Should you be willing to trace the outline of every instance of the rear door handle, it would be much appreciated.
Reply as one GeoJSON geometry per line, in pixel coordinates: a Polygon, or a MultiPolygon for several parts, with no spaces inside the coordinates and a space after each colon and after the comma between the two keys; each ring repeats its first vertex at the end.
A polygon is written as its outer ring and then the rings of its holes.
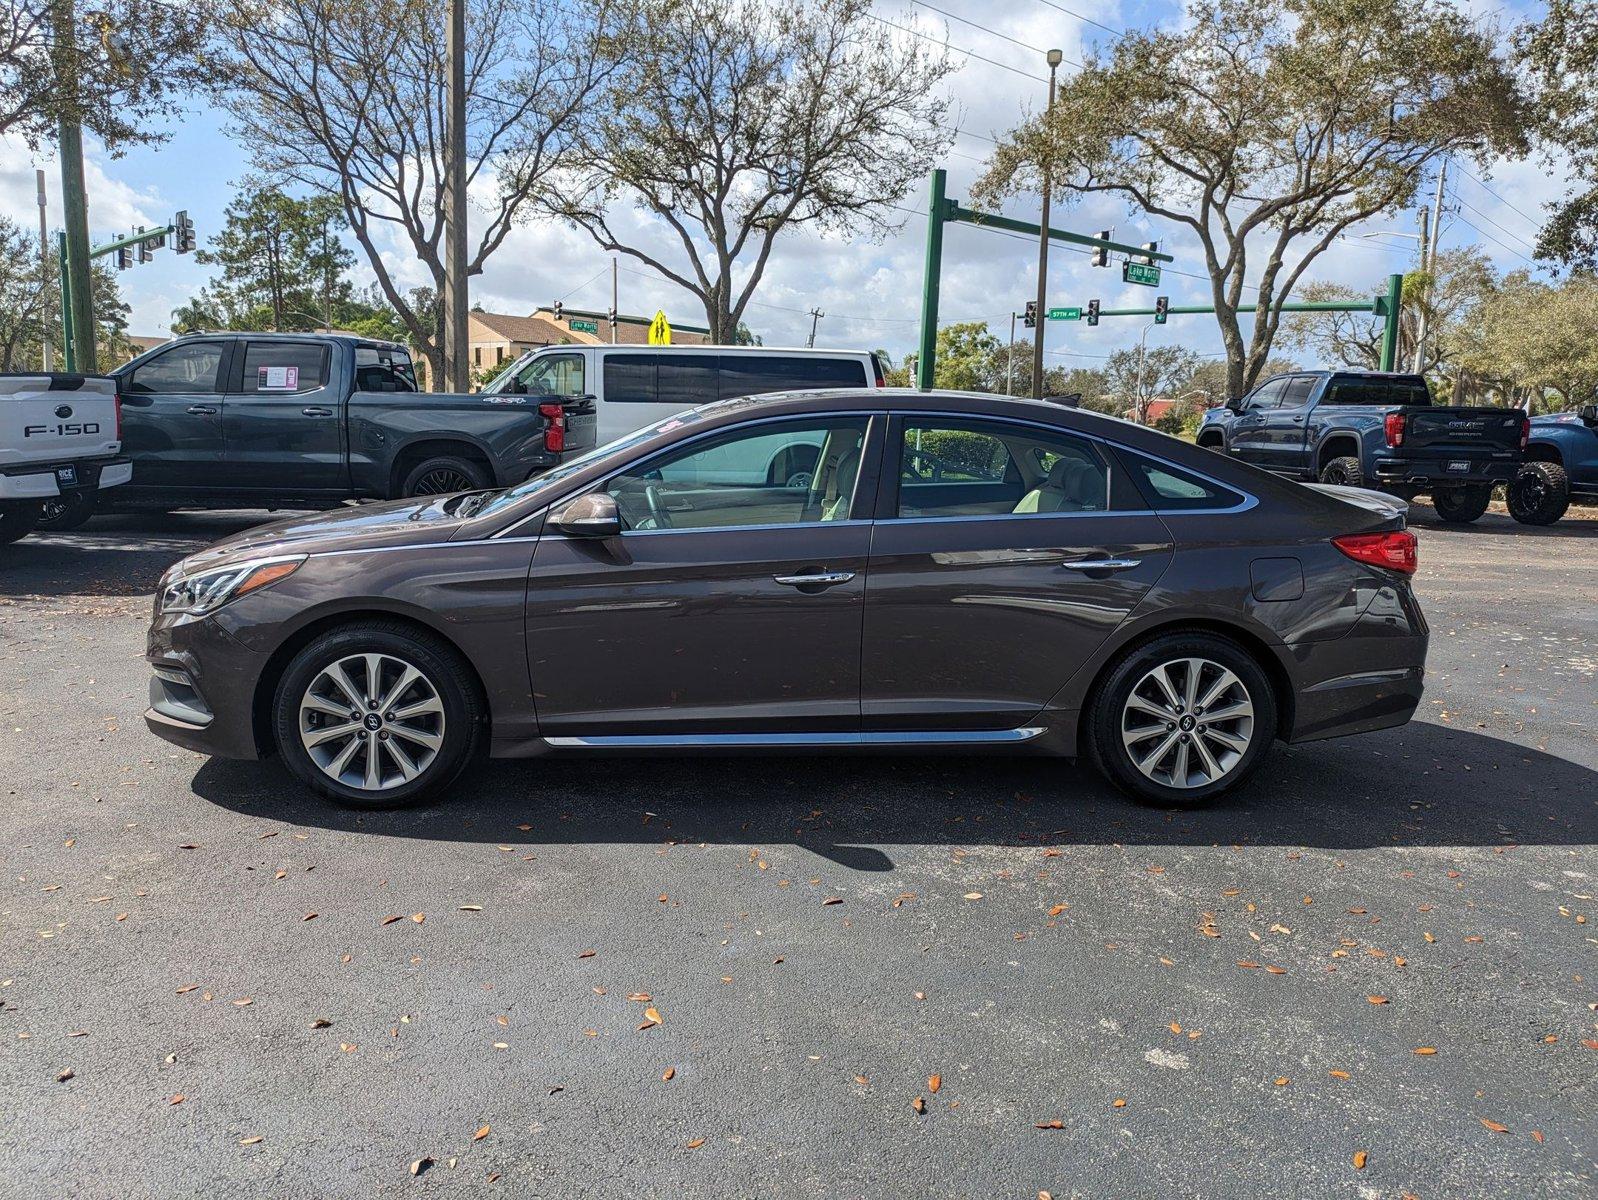
{"type": "Polygon", "coordinates": [[[309,417],[328,417],[333,415],[332,410],[328,408],[315,406],[302,408],[302,414],[309,417]]]}
{"type": "Polygon", "coordinates": [[[1084,572],[1103,571],[1122,571],[1140,566],[1141,560],[1113,558],[1100,559],[1076,560],[1059,564],[1062,569],[1084,572]]]}
{"type": "Polygon", "coordinates": [[[828,587],[849,582],[856,576],[851,570],[798,575],[779,575],[773,577],[775,582],[784,585],[798,587],[828,587]]]}
{"type": "Polygon", "coordinates": [[[215,415],[218,411],[217,407],[213,405],[203,404],[195,404],[189,406],[186,411],[192,415],[215,415]]]}

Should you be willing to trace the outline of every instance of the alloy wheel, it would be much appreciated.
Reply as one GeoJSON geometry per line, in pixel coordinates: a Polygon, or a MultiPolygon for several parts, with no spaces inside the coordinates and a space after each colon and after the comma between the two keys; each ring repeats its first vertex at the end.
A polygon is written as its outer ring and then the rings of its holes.
{"type": "Polygon", "coordinates": [[[341,658],[327,665],[313,678],[300,701],[298,723],[301,742],[310,759],[326,776],[345,786],[369,792],[383,792],[411,782],[431,767],[444,743],[445,711],[437,687],[418,667],[394,655],[368,652],[341,658]]]}
{"type": "Polygon", "coordinates": [[[1121,714],[1121,739],[1136,770],[1155,783],[1178,789],[1199,788],[1215,782],[1235,769],[1248,751],[1254,732],[1254,704],[1239,675],[1225,666],[1205,658],[1188,657],[1166,661],[1147,672],[1130,691],[1121,714]]]}
{"type": "Polygon", "coordinates": [[[472,490],[477,485],[465,473],[453,468],[439,467],[429,471],[416,481],[412,494],[416,496],[449,494],[472,490]]]}

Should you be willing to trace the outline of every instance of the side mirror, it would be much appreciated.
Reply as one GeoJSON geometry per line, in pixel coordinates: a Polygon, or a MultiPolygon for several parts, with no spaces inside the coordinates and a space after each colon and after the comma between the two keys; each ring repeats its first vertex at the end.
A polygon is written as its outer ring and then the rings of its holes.
{"type": "Polygon", "coordinates": [[[1598,404],[1588,404],[1581,406],[1578,410],[1578,417],[1581,421],[1589,426],[1598,426],[1598,404]]]}
{"type": "Polygon", "coordinates": [[[1244,409],[1244,401],[1242,397],[1229,397],[1224,404],[1225,409],[1235,414],[1240,414],[1244,409]]]}
{"type": "Polygon", "coordinates": [[[599,538],[618,536],[622,531],[622,524],[615,498],[606,492],[596,492],[583,495],[571,502],[552,522],[560,531],[572,536],[599,538]]]}

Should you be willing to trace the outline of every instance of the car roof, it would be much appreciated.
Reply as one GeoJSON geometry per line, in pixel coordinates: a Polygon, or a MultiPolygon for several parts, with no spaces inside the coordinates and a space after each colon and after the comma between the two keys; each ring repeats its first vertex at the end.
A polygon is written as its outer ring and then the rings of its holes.
{"type": "Polygon", "coordinates": [[[766,355],[830,357],[842,356],[859,357],[870,357],[874,351],[859,349],[698,344],[690,345],[605,344],[593,345],[562,344],[540,348],[536,351],[568,351],[580,349],[594,350],[606,354],[627,354],[644,353],[766,355]]]}

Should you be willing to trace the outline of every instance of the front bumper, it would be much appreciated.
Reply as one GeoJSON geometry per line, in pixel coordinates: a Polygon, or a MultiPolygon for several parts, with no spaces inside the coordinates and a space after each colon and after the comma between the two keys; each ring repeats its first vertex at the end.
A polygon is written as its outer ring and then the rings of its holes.
{"type": "Polygon", "coordinates": [[[95,460],[70,460],[54,463],[32,463],[0,470],[0,500],[27,500],[50,499],[72,491],[91,491],[129,483],[132,475],[132,461],[125,458],[95,460]]]}
{"type": "Polygon", "coordinates": [[[252,651],[217,625],[213,618],[186,619],[157,614],[148,632],[146,657],[151,666],[150,705],[144,713],[146,725],[156,735],[181,747],[209,756],[237,759],[260,758],[254,723],[255,694],[267,657],[252,651]]]}
{"type": "Polygon", "coordinates": [[[1507,454],[1502,457],[1483,458],[1442,456],[1421,458],[1395,458],[1378,456],[1375,463],[1377,481],[1387,484],[1440,485],[1506,484],[1514,477],[1523,462],[1519,454],[1507,454]]]}

